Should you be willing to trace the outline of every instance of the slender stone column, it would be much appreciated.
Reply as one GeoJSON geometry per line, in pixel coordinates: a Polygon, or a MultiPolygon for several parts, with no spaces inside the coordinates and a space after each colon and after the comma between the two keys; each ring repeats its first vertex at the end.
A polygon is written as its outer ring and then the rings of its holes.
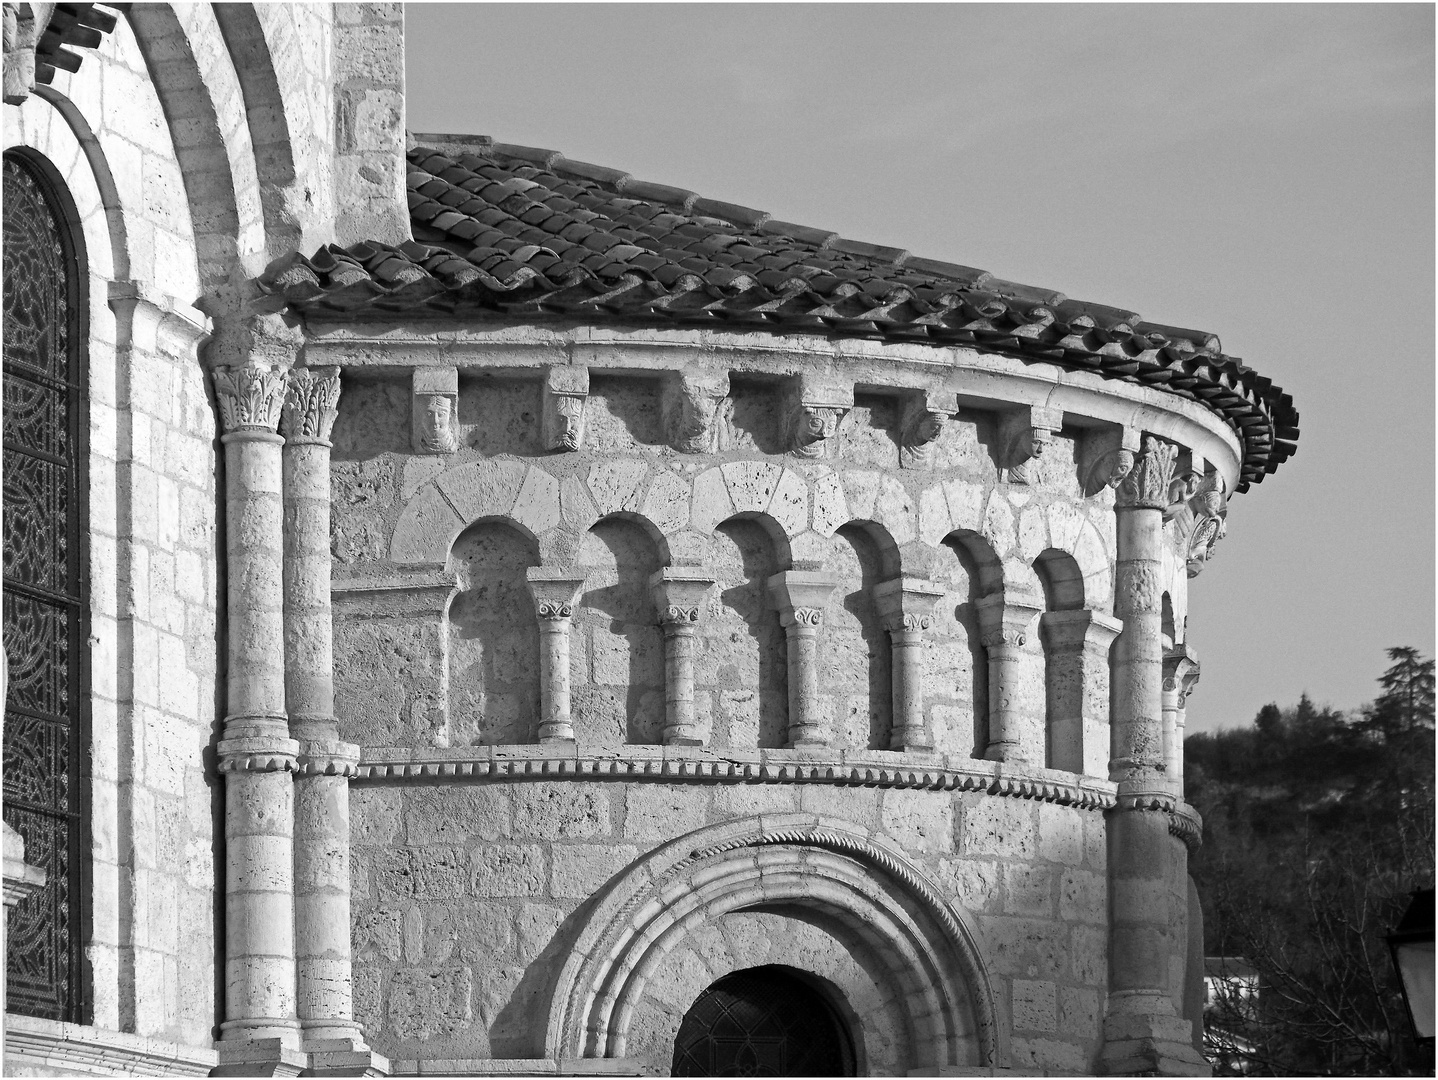
{"type": "Polygon", "coordinates": [[[330,433],[336,416],[340,385],[338,369],[291,369],[282,413],[284,504],[284,635],[286,700],[291,734],[299,743],[300,755],[295,787],[294,845],[297,1006],[305,1050],[312,1053],[311,1070],[321,1075],[354,1064],[348,1059],[366,1049],[359,1025],[354,1021],[351,984],[348,783],[357,770],[359,747],[339,741],[333,706],[333,626],[331,613],[330,492],[330,433]]]}
{"type": "Polygon", "coordinates": [[[1018,594],[1010,595],[996,593],[976,601],[982,641],[988,653],[988,675],[989,737],[985,755],[988,760],[1043,766],[1045,758],[1044,718],[1036,700],[1036,688],[1030,685],[1034,679],[1037,658],[1025,651],[1031,624],[1044,607],[1043,598],[1018,594]]]}
{"type": "Polygon", "coordinates": [[[1039,627],[1045,646],[1047,709],[1047,767],[1097,776],[1107,776],[1110,750],[1109,721],[1109,649],[1123,626],[1119,621],[1096,611],[1078,609],[1046,612],[1040,616],[1039,627]]]}
{"type": "Polygon", "coordinates": [[[805,571],[784,571],[770,577],[767,581],[772,606],[777,609],[786,632],[788,645],[788,725],[789,745],[796,748],[828,746],[832,740],[832,732],[819,696],[817,650],[817,639],[822,620],[824,607],[838,582],[834,575],[805,571]]]}
{"type": "Polygon", "coordinates": [[[934,604],[945,593],[942,588],[921,579],[897,578],[874,586],[872,593],[875,603],[891,642],[892,723],[889,749],[901,751],[932,751],[934,742],[925,722],[923,706],[923,632],[931,627],[934,604]]]}
{"type": "Polygon", "coordinates": [[[301,1032],[296,1010],[293,872],[293,780],[300,746],[289,735],[285,704],[282,568],[282,438],[276,433],[286,386],[285,370],[273,365],[251,364],[214,370],[226,457],[226,532],[228,579],[228,705],[218,763],[226,782],[226,991],[222,1041],[268,1042],[280,1057],[298,1047],[301,1032]]]}
{"type": "Polygon", "coordinates": [[[1110,778],[1118,782],[1118,803],[1107,817],[1110,912],[1109,991],[1100,1068],[1109,1074],[1208,1075],[1208,1065],[1192,1046],[1192,1023],[1180,1016],[1170,989],[1170,957],[1183,954],[1187,935],[1187,908],[1177,909],[1171,882],[1186,865],[1186,852],[1167,826],[1178,795],[1164,773],[1162,726],[1162,513],[1170,506],[1176,447],[1145,435],[1139,455],[1116,488],[1117,540],[1115,613],[1125,627],[1114,645],[1110,778]]]}
{"type": "Polygon", "coordinates": [[[1186,699],[1199,681],[1200,667],[1196,653],[1186,645],[1180,645],[1165,653],[1163,660],[1162,704],[1163,722],[1164,772],[1176,786],[1176,793],[1181,796],[1183,792],[1183,742],[1186,723],[1186,699]]]}
{"type": "Polygon", "coordinates": [[[662,741],[669,745],[704,745],[696,723],[694,704],[694,638],[704,599],[715,580],[665,567],[651,577],[650,582],[665,641],[666,719],[662,741]]]}
{"type": "Polygon", "coordinates": [[[527,572],[527,582],[536,606],[541,639],[540,662],[540,681],[541,697],[538,742],[545,743],[571,741],[575,738],[571,712],[569,666],[569,637],[574,607],[584,583],[584,576],[574,577],[552,568],[532,567],[527,572]]]}

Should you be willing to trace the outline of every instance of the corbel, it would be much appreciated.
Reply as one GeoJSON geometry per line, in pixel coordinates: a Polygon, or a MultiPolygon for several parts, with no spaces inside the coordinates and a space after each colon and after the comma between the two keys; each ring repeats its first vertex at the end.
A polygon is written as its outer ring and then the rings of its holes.
{"type": "Polygon", "coordinates": [[[803,458],[833,458],[837,456],[837,436],[840,423],[855,403],[852,384],[825,383],[800,375],[790,381],[788,389],[788,427],[786,443],[789,451],[803,458]]]}
{"type": "Polygon", "coordinates": [[[1216,471],[1203,473],[1204,463],[1196,454],[1186,460],[1182,457],[1169,491],[1171,502],[1163,515],[1175,551],[1185,562],[1188,578],[1196,577],[1210,559],[1217,544],[1226,534],[1227,494],[1223,477],[1216,471]]]}
{"type": "Polygon", "coordinates": [[[686,373],[675,373],[665,380],[663,403],[667,436],[670,446],[682,453],[714,453],[726,450],[732,445],[732,403],[728,373],[722,371],[716,375],[701,375],[686,373]]]}
{"type": "Polygon", "coordinates": [[[458,370],[453,367],[423,367],[414,369],[412,375],[412,449],[421,454],[452,454],[458,449],[458,370]]]}
{"type": "Polygon", "coordinates": [[[542,413],[543,438],[547,450],[573,453],[582,447],[584,433],[585,407],[589,390],[589,370],[583,366],[560,366],[548,368],[545,379],[542,413]]]}
{"type": "Polygon", "coordinates": [[[1132,470],[1141,445],[1142,430],[1131,426],[1090,428],[1084,434],[1080,451],[1082,487],[1085,496],[1092,496],[1106,489],[1115,489],[1132,470]]]}
{"type": "Polygon", "coordinates": [[[999,432],[1006,478],[1012,484],[1030,484],[1037,478],[1036,463],[1062,426],[1063,410],[1035,405],[1005,413],[1000,417],[999,432]]]}
{"type": "Polygon", "coordinates": [[[958,414],[957,396],[950,392],[923,391],[908,396],[901,419],[899,434],[901,468],[932,468],[935,444],[949,419],[958,414]]]}

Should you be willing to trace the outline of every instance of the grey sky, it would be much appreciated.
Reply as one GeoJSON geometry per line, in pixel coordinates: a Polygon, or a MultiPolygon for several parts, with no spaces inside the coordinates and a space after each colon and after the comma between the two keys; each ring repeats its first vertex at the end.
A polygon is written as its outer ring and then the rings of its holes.
{"type": "Polygon", "coordinates": [[[1302,693],[1344,709],[1371,699],[1390,644],[1434,649],[1434,8],[1429,5],[408,5],[408,127],[418,131],[484,134],[620,169],[861,240],[893,245],[1220,335],[1225,347],[1292,393],[1303,417],[1297,457],[1231,505],[1228,536],[1191,590],[1190,636],[1203,661],[1203,680],[1190,701],[1190,731],[1247,722],[1270,699],[1288,705],[1302,693]]]}

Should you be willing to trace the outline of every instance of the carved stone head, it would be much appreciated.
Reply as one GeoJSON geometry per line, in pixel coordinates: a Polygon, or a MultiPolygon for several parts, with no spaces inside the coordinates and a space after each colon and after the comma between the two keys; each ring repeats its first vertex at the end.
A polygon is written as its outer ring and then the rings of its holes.
{"type": "Polygon", "coordinates": [[[433,453],[451,453],[458,447],[453,412],[453,401],[448,395],[434,394],[427,397],[420,415],[421,427],[421,443],[424,450],[433,453]]]}
{"type": "Polygon", "coordinates": [[[573,395],[553,395],[550,406],[553,413],[551,420],[552,425],[549,442],[549,449],[572,452],[580,449],[583,439],[585,398],[573,395]]]}

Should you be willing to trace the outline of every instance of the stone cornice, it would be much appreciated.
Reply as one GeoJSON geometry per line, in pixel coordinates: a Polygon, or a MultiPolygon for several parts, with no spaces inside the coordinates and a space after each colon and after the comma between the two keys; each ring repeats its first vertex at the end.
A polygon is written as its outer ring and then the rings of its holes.
{"type": "Polygon", "coordinates": [[[477,324],[442,320],[395,326],[363,321],[350,316],[340,323],[307,320],[306,364],[393,369],[437,367],[531,371],[537,380],[553,365],[576,364],[598,371],[617,368],[675,375],[696,364],[780,376],[792,373],[796,358],[825,361],[837,377],[852,374],[856,381],[872,382],[875,361],[883,361],[884,384],[895,390],[953,394],[957,407],[1006,412],[1021,404],[1042,406],[1107,424],[1152,433],[1198,452],[1222,472],[1229,490],[1243,490],[1240,474],[1245,444],[1232,427],[1205,406],[1147,386],[1105,378],[1093,371],[1074,371],[956,346],[944,347],[774,334],[754,335],[721,330],[632,329],[620,332],[579,322],[538,325],[522,321],[477,324]]]}
{"type": "Polygon", "coordinates": [[[1115,805],[1117,785],[1107,780],[1042,769],[1016,769],[1005,764],[951,755],[934,755],[927,763],[905,760],[906,755],[877,751],[865,753],[764,750],[730,754],[688,747],[627,747],[622,751],[539,745],[513,745],[441,749],[371,748],[362,750],[356,778],[362,781],[517,779],[598,779],[665,782],[770,783],[806,783],[973,792],[1058,803],[1084,809],[1105,810],[1115,805]]]}

